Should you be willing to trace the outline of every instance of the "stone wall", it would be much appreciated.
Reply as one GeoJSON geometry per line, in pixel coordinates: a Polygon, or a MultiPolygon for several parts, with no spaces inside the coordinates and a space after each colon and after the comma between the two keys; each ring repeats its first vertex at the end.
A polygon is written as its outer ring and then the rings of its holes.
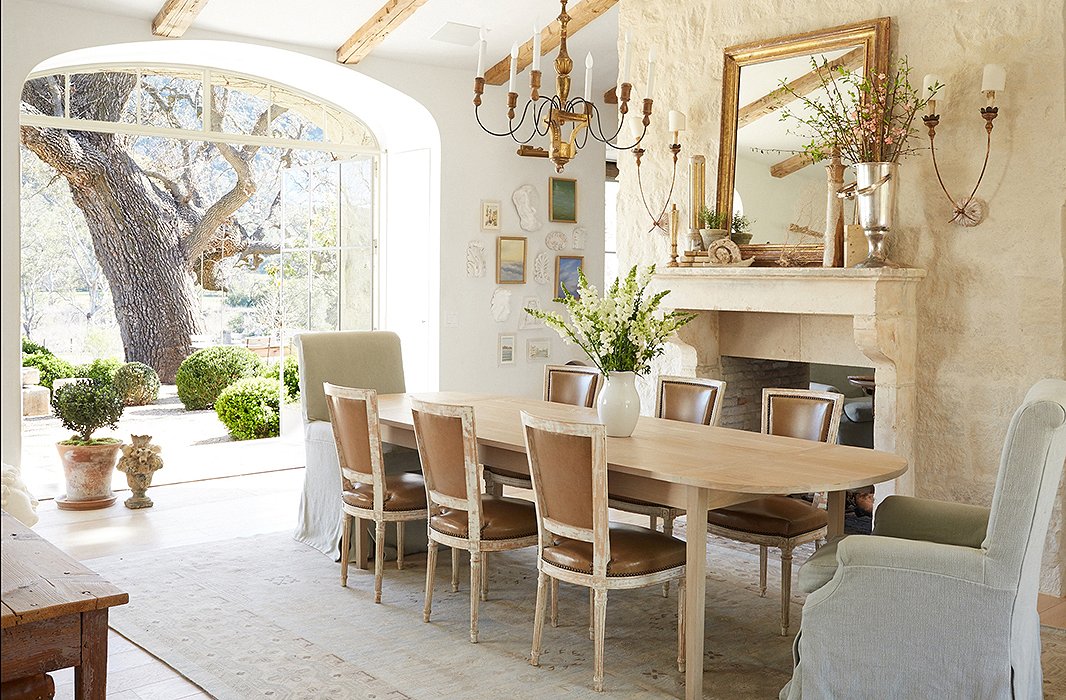
{"type": "Polygon", "coordinates": [[[782,388],[807,389],[810,381],[810,365],[803,362],[755,359],[721,356],[722,379],[727,382],[727,391],[722,404],[720,426],[757,432],[761,431],[761,416],[762,390],[769,387],[782,388]]]}
{"type": "MultiPolygon", "coordinates": [[[[908,56],[918,86],[924,73],[937,72],[951,86],[937,133],[938,158],[947,183],[957,191],[970,187],[980,170],[985,131],[977,110],[985,104],[979,92],[983,64],[994,62],[1006,65],[1008,85],[1000,97],[991,158],[980,194],[989,201],[988,219],[979,227],[965,230],[946,223],[952,215],[924,151],[903,162],[898,219],[891,243],[891,256],[904,264],[928,270],[919,301],[917,461],[921,464],[915,493],[928,497],[988,505],[994,487],[1000,451],[1010,416],[1030,385],[1041,377],[1064,375],[1064,321],[1063,253],[1066,246],[1066,52],[1064,48],[1064,0],[1013,0],[1006,2],[883,0],[872,3],[842,3],[831,0],[751,0],[741,3],[712,3],[702,0],[657,3],[622,0],[619,34],[629,31],[638,57],[656,45],[658,58],[654,116],[641,172],[646,193],[666,192],[669,180],[665,114],[675,108],[689,115],[681,155],[706,154],[708,191],[712,193],[718,154],[722,53],[725,46],[883,16],[893,17],[893,53],[908,56]]],[[[631,158],[621,157],[619,216],[619,262],[621,269],[638,262],[663,262],[667,256],[666,240],[648,229],[631,158]]],[[[1042,591],[1064,594],[1063,489],[1060,485],[1041,573],[1042,591]]],[[[634,61],[635,95],[642,96],[646,68],[634,61]]]]}

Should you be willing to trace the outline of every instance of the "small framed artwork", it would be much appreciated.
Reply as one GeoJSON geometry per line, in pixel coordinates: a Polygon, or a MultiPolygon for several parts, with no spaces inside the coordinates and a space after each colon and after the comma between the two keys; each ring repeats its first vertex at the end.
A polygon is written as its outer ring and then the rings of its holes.
{"type": "Polygon", "coordinates": [[[526,340],[526,358],[528,363],[547,362],[551,360],[551,338],[537,338],[526,340]]]}
{"type": "Polygon", "coordinates": [[[561,256],[556,256],[555,293],[555,299],[560,300],[566,297],[564,289],[572,296],[579,297],[579,279],[583,264],[583,256],[561,256]]]}
{"type": "Polygon", "coordinates": [[[498,338],[498,364],[502,366],[515,364],[515,335],[511,334],[500,334],[498,338]]]}
{"type": "Polygon", "coordinates": [[[527,241],[526,237],[503,236],[497,236],[497,261],[496,280],[497,284],[525,284],[526,252],[526,245],[527,241]]]}
{"type": "Polygon", "coordinates": [[[483,200],[481,203],[481,230],[500,230],[500,201],[495,201],[483,200]]]}
{"type": "Polygon", "coordinates": [[[577,223],[577,181],[573,179],[551,177],[549,181],[549,218],[552,222],[577,223]]]}
{"type": "Polygon", "coordinates": [[[523,302],[519,330],[530,330],[544,327],[544,323],[538,319],[525,312],[525,309],[543,310],[543,305],[538,297],[533,296],[525,298],[523,302]]]}

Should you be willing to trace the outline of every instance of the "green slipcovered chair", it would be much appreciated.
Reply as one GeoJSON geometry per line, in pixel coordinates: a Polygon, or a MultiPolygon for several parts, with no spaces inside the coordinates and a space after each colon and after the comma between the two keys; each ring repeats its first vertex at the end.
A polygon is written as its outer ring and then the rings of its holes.
{"type": "Polygon", "coordinates": [[[1066,381],[1046,378],[1032,387],[1010,421],[991,508],[896,496],[888,497],[876,512],[873,536],[851,535],[822,548],[800,569],[799,588],[809,593],[803,608],[800,632],[794,644],[795,666],[792,680],[780,693],[781,700],[837,697],[1041,699],[1040,624],[1036,606],[1041,560],[1048,527],[1066,457],[1066,381]]]}

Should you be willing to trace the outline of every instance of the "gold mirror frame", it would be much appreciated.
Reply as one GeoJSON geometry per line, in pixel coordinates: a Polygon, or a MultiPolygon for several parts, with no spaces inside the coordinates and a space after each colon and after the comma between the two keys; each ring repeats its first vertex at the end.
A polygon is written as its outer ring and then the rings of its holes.
{"type": "MultiPolygon", "coordinates": [[[[891,28],[891,17],[882,17],[852,24],[727,47],[724,52],[720,146],[717,182],[716,209],[720,212],[728,212],[731,224],[735,175],[739,104],[740,73],[742,67],[777,60],[861,45],[865,49],[864,66],[865,75],[877,75],[888,71],[891,28]]],[[[814,256],[814,249],[821,250],[821,244],[792,246],[779,244],[747,245],[741,247],[746,254],[754,254],[757,264],[772,264],[769,258],[777,258],[783,249],[791,249],[798,253],[810,248],[805,257],[821,259],[821,252],[814,256]]]]}

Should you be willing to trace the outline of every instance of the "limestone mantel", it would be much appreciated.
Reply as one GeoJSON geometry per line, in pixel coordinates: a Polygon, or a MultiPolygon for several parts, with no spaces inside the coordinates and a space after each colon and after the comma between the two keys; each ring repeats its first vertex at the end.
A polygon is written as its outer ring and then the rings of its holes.
{"type": "Polygon", "coordinates": [[[870,366],[876,374],[874,446],[906,457],[912,469],[897,481],[894,489],[879,488],[880,495],[887,492],[913,493],[916,405],[917,291],[926,271],[918,269],[767,268],[669,268],[654,275],[651,290],[671,290],[662,303],[668,308],[698,311],[698,318],[680,331],[677,340],[668,347],[662,364],[666,371],[694,376],[720,377],[722,355],[819,363],[870,366]]]}

